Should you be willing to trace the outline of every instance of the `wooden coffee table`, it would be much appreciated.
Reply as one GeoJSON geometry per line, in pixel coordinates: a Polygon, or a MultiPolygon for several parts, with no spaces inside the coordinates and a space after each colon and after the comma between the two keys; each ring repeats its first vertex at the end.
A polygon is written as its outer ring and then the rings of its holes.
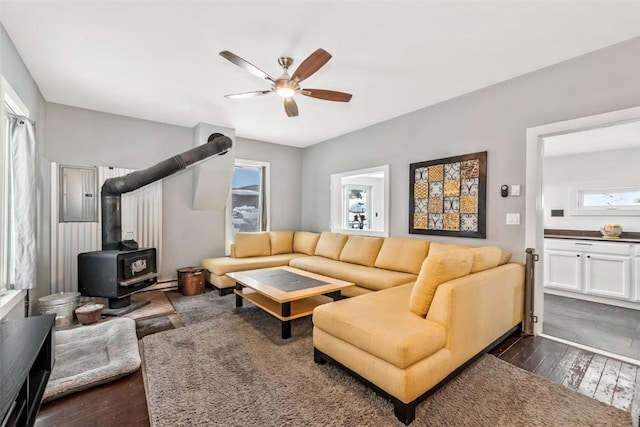
{"type": "Polygon", "coordinates": [[[341,290],[347,288],[355,286],[356,284],[286,266],[276,267],[228,273],[227,275],[236,281],[235,291],[236,297],[236,307],[242,307],[244,298],[282,322],[281,335],[283,339],[291,338],[291,320],[311,315],[316,306],[341,298],[341,290]]]}

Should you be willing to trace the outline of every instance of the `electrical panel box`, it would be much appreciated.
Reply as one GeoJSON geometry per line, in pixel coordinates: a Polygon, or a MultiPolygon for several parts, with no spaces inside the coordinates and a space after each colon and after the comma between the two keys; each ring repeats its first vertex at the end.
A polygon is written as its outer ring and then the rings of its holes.
{"type": "Polygon", "coordinates": [[[87,167],[65,166],[61,165],[59,168],[59,180],[58,184],[59,192],[59,222],[97,222],[98,195],[97,186],[97,167],[87,167]]]}

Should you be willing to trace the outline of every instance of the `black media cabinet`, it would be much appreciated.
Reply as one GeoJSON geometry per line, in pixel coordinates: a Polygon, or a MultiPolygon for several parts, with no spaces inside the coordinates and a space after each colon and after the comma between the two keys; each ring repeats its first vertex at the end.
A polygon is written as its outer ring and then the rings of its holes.
{"type": "Polygon", "coordinates": [[[54,334],[55,314],[43,315],[8,321],[0,323],[0,426],[5,427],[33,425],[41,403],[42,397],[54,363],[54,334]]]}

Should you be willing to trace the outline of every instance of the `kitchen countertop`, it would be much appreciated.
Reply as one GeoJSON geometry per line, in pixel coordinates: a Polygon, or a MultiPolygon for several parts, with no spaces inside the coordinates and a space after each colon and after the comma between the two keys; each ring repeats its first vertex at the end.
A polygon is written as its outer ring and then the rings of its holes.
{"type": "Polygon", "coordinates": [[[599,231],[579,230],[562,230],[544,229],[544,238],[563,239],[598,241],[604,242],[635,243],[640,243],[640,233],[631,232],[625,233],[624,231],[619,239],[609,239],[601,237],[600,232],[599,231]]]}
{"type": "Polygon", "coordinates": [[[600,237],[580,236],[555,235],[551,234],[545,234],[544,238],[562,239],[573,240],[585,240],[606,242],[623,243],[621,242],[628,243],[640,243],[640,239],[636,238],[626,238],[623,236],[618,239],[609,239],[600,237]]]}

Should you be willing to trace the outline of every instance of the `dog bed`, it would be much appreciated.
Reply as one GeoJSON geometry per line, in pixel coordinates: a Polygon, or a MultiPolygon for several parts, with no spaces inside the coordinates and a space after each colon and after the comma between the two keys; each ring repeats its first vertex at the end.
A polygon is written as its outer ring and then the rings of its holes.
{"type": "Polygon", "coordinates": [[[44,393],[43,401],[45,402],[123,377],[139,369],[141,361],[136,333],[135,320],[127,318],[118,318],[109,321],[67,330],[56,331],[54,339],[55,345],[55,364],[44,393]]]}

